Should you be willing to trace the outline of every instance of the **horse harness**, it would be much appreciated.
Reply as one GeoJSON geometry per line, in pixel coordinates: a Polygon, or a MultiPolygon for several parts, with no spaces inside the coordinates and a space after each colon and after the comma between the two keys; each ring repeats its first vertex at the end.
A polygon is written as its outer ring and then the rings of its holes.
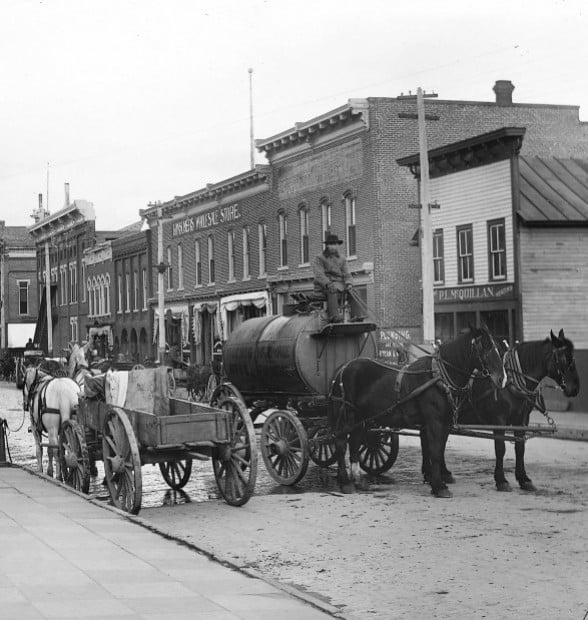
{"type": "Polygon", "coordinates": [[[531,377],[529,377],[523,372],[518,353],[517,347],[515,346],[505,353],[503,360],[504,366],[510,380],[509,388],[514,391],[517,396],[522,398],[543,414],[547,411],[543,396],[541,392],[539,382],[531,377]],[[527,386],[527,380],[532,381],[536,384],[535,388],[531,391],[527,386]]]}
{"type": "Polygon", "coordinates": [[[42,421],[42,416],[47,413],[52,413],[60,415],[60,409],[48,407],[46,401],[46,394],[48,386],[55,378],[49,375],[40,375],[38,367],[32,382],[27,394],[27,407],[30,411],[35,399],[37,399],[37,404],[38,416],[36,422],[37,430],[40,432],[46,431],[42,421]]]}

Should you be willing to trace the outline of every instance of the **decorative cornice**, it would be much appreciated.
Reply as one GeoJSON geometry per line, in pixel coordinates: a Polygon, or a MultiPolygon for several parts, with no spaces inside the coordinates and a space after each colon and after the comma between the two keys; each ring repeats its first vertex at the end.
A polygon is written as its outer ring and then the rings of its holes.
{"type": "Polygon", "coordinates": [[[210,203],[221,204],[224,198],[235,199],[236,194],[248,189],[257,188],[261,191],[268,189],[269,166],[260,165],[251,170],[214,184],[209,184],[204,188],[182,196],[175,196],[172,200],[159,203],[150,203],[146,209],[140,211],[141,217],[147,219],[151,226],[156,219],[160,208],[162,217],[169,217],[180,211],[186,212],[195,206],[210,203]]]}
{"type": "MultiPolygon", "coordinates": [[[[459,171],[476,167],[503,160],[519,153],[521,148],[526,129],[518,127],[506,127],[428,151],[429,165],[429,173],[432,178],[459,171]]],[[[420,178],[420,154],[414,154],[410,156],[397,159],[398,164],[409,168],[411,172],[416,178],[420,178]]]]}
{"type": "Polygon", "coordinates": [[[353,126],[357,132],[357,124],[361,123],[361,130],[369,129],[369,102],[364,99],[351,99],[345,105],[305,122],[295,123],[294,127],[266,139],[259,139],[254,142],[258,150],[265,153],[270,159],[276,154],[303,145],[313,145],[319,137],[324,136],[334,131],[353,126]]]}

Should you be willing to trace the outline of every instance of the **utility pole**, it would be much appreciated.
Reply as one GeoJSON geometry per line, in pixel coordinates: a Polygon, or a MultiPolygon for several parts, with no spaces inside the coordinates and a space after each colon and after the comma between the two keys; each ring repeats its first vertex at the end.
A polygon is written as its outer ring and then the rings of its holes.
{"type": "Polygon", "coordinates": [[[53,357],[52,321],[51,306],[50,279],[49,241],[47,239],[45,242],[45,287],[46,307],[47,329],[47,345],[48,349],[47,354],[51,357],[53,357]]]}
{"type": "Polygon", "coordinates": [[[158,230],[158,263],[157,267],[158,273],[158,360],[160,365],[163,365],[165,360],[165,328],[164,305],[164,275],[166,268],[163,257],[163,223],[162,208],[157,208],[158,230]]]}
{"type": "MultiPolygon", "coordinates": [[[[435,331],[434,310],[434,300],[433,245],[431,215],[430,208],[440,208],[437,203],[431,204],[430,198],[428,149],[426,131],[426,120],[439,120],[439,116],[425,115],[424,97],[437,97],[437,94],[424,94],[419,86],[416,97],[417,107],[417,115],[406,113],[399,114],[399,118],[416,118],[418,122],[420,177],[420,203],[410,207],[420,208],[420,234],[419,243],[421,251],[422,313],[423,344],[433,345],[434,341],[435,331]]],[[[406,96],[402,95],[399,99],[414,99],[413,94],[406,96]]]]}
{"type": "Polygon", "coordinates": [[[423,307],[423,340],[425,344],[433,344],[435,332],[434,323],[434,301],[433,284],[434,280],[433,269],[432,234],[430,204],[429,170],[428,149],[426,131],[424,102],[422,89],[418,87],[417,92],[417,111],[419,135],[420,179],[420,201],[422,206],[420,214],[421,224],[420,230],[422,271],[423,307]]]}

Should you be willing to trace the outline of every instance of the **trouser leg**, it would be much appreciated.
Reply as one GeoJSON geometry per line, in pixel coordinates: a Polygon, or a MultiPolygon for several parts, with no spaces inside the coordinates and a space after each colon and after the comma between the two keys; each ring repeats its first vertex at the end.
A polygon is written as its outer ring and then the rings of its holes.
{"type": "Polygon", "coordinates": [[[339,318],[339,311],[338,292],[333,292],[327,291],[327,311],[330,319],[339,318]]]}

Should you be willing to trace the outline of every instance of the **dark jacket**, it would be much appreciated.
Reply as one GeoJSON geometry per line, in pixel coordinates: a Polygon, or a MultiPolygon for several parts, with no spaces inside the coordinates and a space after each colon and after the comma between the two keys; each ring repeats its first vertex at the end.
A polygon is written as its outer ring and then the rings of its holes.
{"type": "Polygon", "coordinates": [[[322,292],[328,289],[329,284],[334,283],[337,290],[344,290],[346,284],[352,284],[352,278],[348,268],[346,259],[342,255],[337,256],[324,251],[315,257],[313,265],[314,283],[314,291],[322,292]]]}

